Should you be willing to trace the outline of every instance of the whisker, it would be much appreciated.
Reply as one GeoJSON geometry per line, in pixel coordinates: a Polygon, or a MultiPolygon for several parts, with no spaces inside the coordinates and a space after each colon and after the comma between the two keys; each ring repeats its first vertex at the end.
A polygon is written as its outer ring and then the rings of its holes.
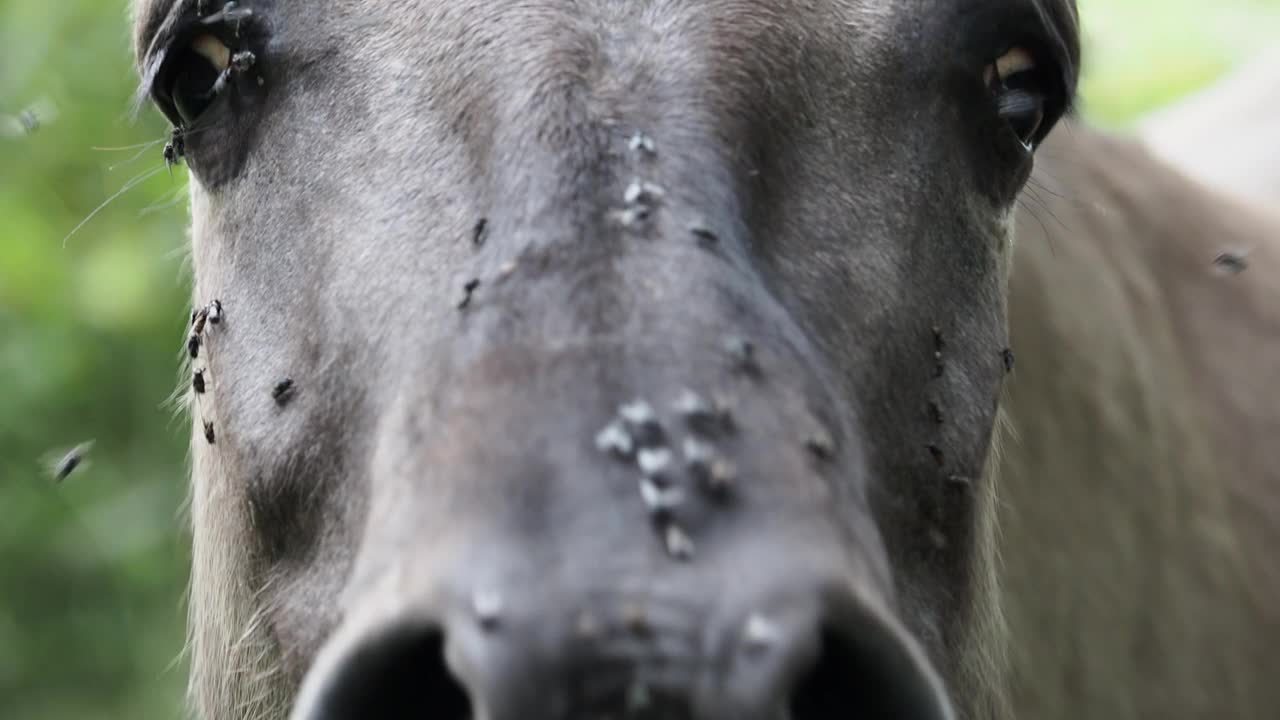
{"type": "Polygon", "coordinates": [[[1052,237],[1043,221],[1031,206],[1024,201],[1020,196],[1017,200],[1018,205],[1034,218],[1041,227],[1043,236],[1049,244],[1051,255],[1056,255],[1052,237]]]}
{"type": "Polygon", "coordinates": [[[1066,196],[1059,193],[1048,187],[1045,183],[1041,182],[1033,176],[1028,178],[1028,185],[1045,191],[1057,198],[1067,200],[1066,196]]]}
{"type": "MultiPolygon", "coordinates": [[[[167,132],[160,138],[145,142],[121,146],[91,146],[90,150],[101,152],[120,152],[138,150],[144,150],[161,145],[170,141],[173,136],[173,130],[167,132]]],[[[198,124],[185,128],[179,133],[183,137],[190,137],[199,134],[212,128],[212,124],[198,124]]]]}
{"type": "Polygon", "coordinates": [[[67,241],[104,209],[112,202],[138,185],[165,170],[166,166],[162,165],[143,173],[126,182],[122,188],[108,198],[90,213],[63,238],[61,247],[66,248],[67,241]]]}
{"type": "Polygon", "coordinates": [[[174,207],[180,204],[187,199],[187,185],[174,190],[173,196],[170,200],[156,203],[149,206],[139,211],[138,216],[143,217],[160,212],[174,207]]]}
{"type": "Polygon", "coordinates": [[[1062,192],[1055,190],[1046,183],[1034,176],[1028,180],[1028,184],[1051,194],[1073,208],[1090,211],[1093,206],[1081,200],[1078,194],[1072,193],[1066,188],[1066,184],[1047,169],[1038,169],[1037,172],[1053,182],[1062,192]]]}
{"type": "Polygon", "coordinates": [[[1033,188],[1028,188],[1027,191],[1028,196],[1036,201],[1063,230],[1070,232],[1071,228],[1064,223],[1062,221],[1053,210],[1051,205],[1038,195],[1033,188]]]}
{"type": "Polygon", "coordinates": [[[120,167],[131,164],[145,155],[156,143],[151,143],[146,145],[134,155],[128,159],[118,163],[111,165],[107,167],[107,172],[112,172],[120,167]]]}
{"type": "Polygon", "coordinates": [[[91,146],[90,150],[102,152],[119,152],[152,147],[167,141],[168,137],[156,140],[124,146],[91,146]]]}

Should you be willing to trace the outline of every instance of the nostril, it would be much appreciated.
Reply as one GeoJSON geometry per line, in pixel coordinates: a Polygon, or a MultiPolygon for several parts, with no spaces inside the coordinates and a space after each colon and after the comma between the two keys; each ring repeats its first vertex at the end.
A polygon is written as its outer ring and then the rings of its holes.
{"type": "Polygon", "coordinates": [[[436,630],[413,632],[402,628],[386,630],[381,636],[359,646],[342,663],[317,706],[317,712],[308,720],[352,720],[358,718],[383,718],[388,719],[430,717],[434,720],[472,720],[471,704],[464,688],[451,672],[445,659],[444,634],[436,630]]]}
{"type": "Polygon", "coordinates": [[[817,661],[797,683],[790,700],[790,720],[835,720],[855,716],[872,720],[946,720],[952,717],[949,707],[928,667],[922,665],[889,629],[864,629],[855,636],[826,630],[822,633],[820,651],[817,661]]]}

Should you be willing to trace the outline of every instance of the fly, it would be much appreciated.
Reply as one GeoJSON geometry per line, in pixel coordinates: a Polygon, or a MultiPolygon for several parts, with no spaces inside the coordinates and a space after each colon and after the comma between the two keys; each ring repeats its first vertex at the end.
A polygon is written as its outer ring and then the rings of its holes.
{"type": "Polygon", "coordinates": [[[163,147],[163,157],[167,168],[172,176],[172,166],[176,164],[185,157],[185,139],[184,130],[179,127],[175,127],[171,132],[170,138],[163,147]]]}
{"type": "Polygon", "coordinates": [[[14,114],[0,113],[0,137],[15,139],[31,135],[55,121],[58,116],[57,106],[47,98],[43,98],[14,114]]]}
{"type": "Polygon", "coordinates": [[[84,469],[88,464],[87,460],[88,454],[94,445],[94,441],[87,441],[72,448],[49,463],[48,469],[55,483],[61,483],[79,469],[84,469]]]}

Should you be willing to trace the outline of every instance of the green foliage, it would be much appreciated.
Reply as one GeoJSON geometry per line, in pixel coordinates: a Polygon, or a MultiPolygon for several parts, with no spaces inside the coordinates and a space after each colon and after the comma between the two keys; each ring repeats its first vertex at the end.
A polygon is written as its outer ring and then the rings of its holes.
{"type": "MultiPolygon", "coordinates": [[[[188,550],[181,506],[186,493],[185,449],[187,426],[165,404],[174,387],[189,301],[185,268],[185,170],[164,171],[160,145],[116,152],[93,150],[161,140],[167,129],[153,111],[132,120],[128,105],[133,88],[124,0],[0,1],[0,122],[30,106],[51,104],[58,112],[33,134],[0,138],[0,512],[0,716],[17,720],[179,717],[186,665],[181,661],[183,588],[188,550]],[[91,465],[55,486],[41,463],[44,454],[96,438],[91,465]],[[64,243],[64,237],[121,187],[148,171],[155,174],[109,204],[64,243]]],[[[1280,0],[1222,0],[1210,6],[1195,0],[1082,0],[1090,56],[1082,103],[1092,115],[1117,124],[1203,84],[1280,34],[1280,0]]]]}
{"type": "Polygon", "coordinates": [[[1124,125],[1145,112],[1161,106],[1213,81],[1228,69],[1259,54],[1262,49],[1276,46],[1280,37],[1280,0],[1221,0],[1209,4],[1200,0],[1079,0],[1085,41],[1085,68],[1081,90],[1082,107],[1091,119],[1113,125],[1124,125]]]}
{"type": "Polygon", "coordinates": [[[165,404],[174,387],[188,291],[182,267],[185,205],[143,212],[183,193],[186,175],[162,171],[107,207],[63,245],[63,237],[107,197],[138,174],[163,167],[160,144],[129,162],[138,151],[98,152],[91,147],[128,145],[162,138],[166,127],[149,112],[133,123],[128,102],[133,86],[123,2],[2,0],[0,8],[0,206],[0,538],[0,716],[21,720],[181,717],[185,666],[181,658],[187,549],[181,509],[185,497],[184,428],[165,404]],[[43,465],[46,453],[71,447],[96,438],[89,465],[56,487],[43,465]],[[47,123],[21,138],[5,134],[3,121],[33,105],[47,123]]]}

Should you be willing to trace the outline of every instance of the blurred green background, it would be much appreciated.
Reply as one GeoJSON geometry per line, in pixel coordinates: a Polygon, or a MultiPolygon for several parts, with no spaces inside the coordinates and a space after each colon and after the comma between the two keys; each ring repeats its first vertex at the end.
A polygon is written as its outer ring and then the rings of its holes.
{"type": "MultiPolygon", "coordinates": [[[[177,384],[177,360],[188,311],[185,242],[185,170],[164,171],[159,143],[144,150],[101,150],[159,140],[167,129],[156,113],[147,110],[136,122],[129,115],[132,85],[125,0],[0,0],[0,717],[15,720],[180,717],[186,664],[181,657],[187,542],[184,524],[186,425],[165,402],[177,384]],[[41,467],[44,456],[94,438],[93,465],[58,486],[41,467]],[[48,122],[29,135],[7,133],[18,113],[34,106],[48,122]],[[64,237],[112,194],[145,172],[155,174],[110,204],[63,244],[64,237]]],[[[1082,107],[1094,119],[1116,127],[1205,84],[1280,38],[1280,0],[1080,0],[1088,39],[1082,107]]]]}

